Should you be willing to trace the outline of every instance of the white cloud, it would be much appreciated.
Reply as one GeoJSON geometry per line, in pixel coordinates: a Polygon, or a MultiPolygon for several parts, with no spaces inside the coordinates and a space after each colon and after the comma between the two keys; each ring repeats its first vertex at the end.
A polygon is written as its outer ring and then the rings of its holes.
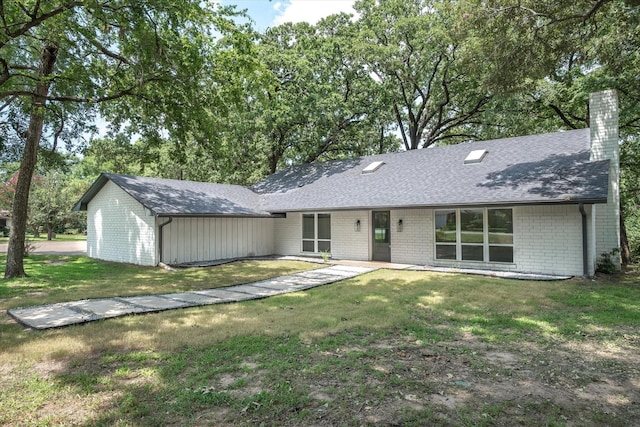
{"type": "Polygon", "coordinates": [[[356,0],[290,0],[284,4],[279,2],[274,5],[274,9],[280,13],[274,20],[274,25],[279,25],[288,22],[308,22],[314,24],[324,17],[342,12],[350,13],[356,15],[353,6],[356,0]]]}

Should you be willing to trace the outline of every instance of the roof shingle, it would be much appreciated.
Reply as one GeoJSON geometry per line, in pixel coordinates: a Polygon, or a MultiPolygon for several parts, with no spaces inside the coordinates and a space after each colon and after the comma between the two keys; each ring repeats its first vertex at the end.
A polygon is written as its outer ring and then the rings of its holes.
{"type": "Polygon", "coordinates": [[[577,130],[477,142],[288,167],[274,174],[250,188],[232,185],[103,174],[73,209],[83,209],[109,179],[114,182],[156,215],[163,216],[193,215],[265,216],[290,211],[299,211],[374,208],[533,204],[550,203],[607,202],[609,161],[590,162],[590,135],[588,129],[577,130]],[[488,150],[480,163],[464,164],[464,160],[472,150],[488,150]],[[373,162],[384,162],[382,166],[371,173],[363,174],[362,170],[373,162]]]}

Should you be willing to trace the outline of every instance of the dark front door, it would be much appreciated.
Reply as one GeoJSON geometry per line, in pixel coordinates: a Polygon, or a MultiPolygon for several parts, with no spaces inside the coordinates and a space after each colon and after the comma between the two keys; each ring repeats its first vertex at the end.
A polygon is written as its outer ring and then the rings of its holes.
{"type": "Polygon", "coordinates": [[[390,234],[390,211],[375,211],[372,213],[373,227],[373,260],[391,262],[390,234]]]}

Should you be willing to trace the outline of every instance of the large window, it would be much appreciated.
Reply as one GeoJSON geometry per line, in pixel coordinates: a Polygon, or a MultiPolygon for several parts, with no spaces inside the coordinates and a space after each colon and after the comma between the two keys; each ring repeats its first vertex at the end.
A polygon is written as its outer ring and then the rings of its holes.
{"type": "Polygon", "coordinates": [[[507,208],[493,209],[487,208],[483,209],[459,209],[435,210],[435,257],[439,260],[477,261],[502,262],[513,263],[513,233],[512,210],[507,208]]]}
{"type": "Polygon", "coordinates": [[[330,214],[303,214],[302,219],[302,251],[315,253],[320,252],[331,252],[331,218],[330,214]]]}

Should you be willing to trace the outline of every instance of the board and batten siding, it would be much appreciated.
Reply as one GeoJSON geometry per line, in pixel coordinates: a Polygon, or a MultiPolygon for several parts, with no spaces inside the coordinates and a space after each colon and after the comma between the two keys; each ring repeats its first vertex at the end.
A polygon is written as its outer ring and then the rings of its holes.
{"type": "Polygon", "coordinates": [[[144,207],[132,197],[110,180],[105,185],[88,204],[87,211],[87,256],[104,260],[142,265],[156,265],[155,220],[154,216],[147,216],[144,207]]]}
{"type": "MultiPolygon", "coordinates": [[[[244,257],[270,255],[274,253],[274,219],[264,218],[201,218],[175,218],[163,228],[163,244],[162,261],[169,264],[226,259],[244,257]]],[[[167,218],[158,218],[158,224],[166,223],[167,218]]]]}

